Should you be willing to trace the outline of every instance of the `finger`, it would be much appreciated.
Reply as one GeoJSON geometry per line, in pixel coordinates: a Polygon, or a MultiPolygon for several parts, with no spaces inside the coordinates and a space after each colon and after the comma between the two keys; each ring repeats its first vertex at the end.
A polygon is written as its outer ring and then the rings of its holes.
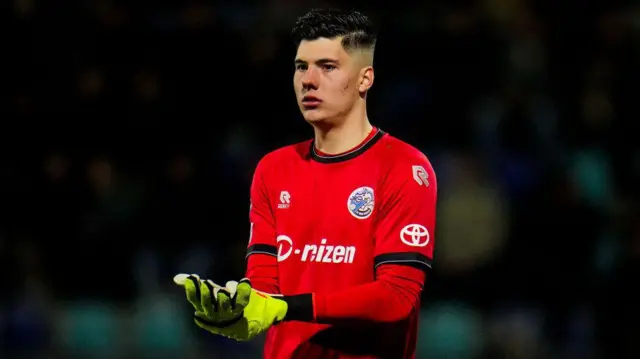
{"type": "Polygon", "coordinates": [[[219,307],[218,302],[216,296],[220,288],[216,284],[209,280],[201,281],[200,289],[201,294],[200,298],[202,307],[202,311],[209,316],[217,315],[219,311],[219,307]]]}
{"type": "Polygon", "coordinates": [[[201,287],[199,276],[195,274],[191,274],[184,281],[184,286],[187,299],[192,305],[196,310],[202,310],[200,300],[201,295],[200,290],[201,287]]]}
{"type": "Polygon", "coordinates": [[[207,314],[201,311],[196,311],[193,318],[195,323],[201,328],[215,333],[217,328],[213,325],[215,323],[210,322],[207,318],[207,314]]]}
{"type": "MultiPolygon", "coordinates": [[[[211,333],[224,336],[225,337],[237,340],[241,340],[243,337],[238,335],[235,330],[229,330],[227,327],[234,324],[228,323],[222,323],[222,327],[219,323],[215,323],[208,320],[206,314],[202,312],[195,312],[193,319],[195,324],[199,327],[211,333]]],[[[240,333],[247,332],[247,330],[240,329],[240,333]]]]}
{"type": "Polygon", "coordinates": [[[226,288],[220,288],[217,293],[216,298],[219,305],[219,309],[221,314],[225,314],[230,315],[232,305],[231,302],[231,295],[226,288]]]}
{"type": "Polygon", "coordinates": [[[227,328],[236,325],[246,325],[246,321],[243,321],[243,317],[237,317],[219,321],[211,321],[207,314],[203,312],[196,311],[194,314],[194,320],[198,323],[200,327],[210,330],[214,328],[222,329],[223,328],[227,328]]]}
{"type": "Polygon", "coordinates": [[[238,283],[236,291],[235,302],[236,307],[244,308],[248,305],[252,289],[249,279],[243,279],[238,283]]]}
{"type": "Polygon", "coordinates": [[[237,289],[238,282],[236,281],[228,281],[225,285],[225,287],[232,297],[236,295],[235,294],[237,289]]]}
{"type": "Polygon", "coordinates": [[[180,273],[182,274],[176,274],[178,275],[174,276],[173,280],[175,284],[182,286],[184,285],[186,281],[189,276],[189,274],[184,274],[180,273]]]}
{"type": "MultiPolygon", "coordinates": [[[[225,290],[226,288],[230,295],[230,306],[232,310],[236,309],[237,289],[238,282],[236,281],[228,281],[225,285],[225,290]]],[[[236,312],[235,310],[234,313],[236,312]]]]}

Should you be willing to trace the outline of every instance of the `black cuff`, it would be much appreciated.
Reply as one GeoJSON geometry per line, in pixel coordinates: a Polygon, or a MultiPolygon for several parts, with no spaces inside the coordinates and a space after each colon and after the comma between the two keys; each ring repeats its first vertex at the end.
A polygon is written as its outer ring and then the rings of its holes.
{"type": "Polygon", "coordinates": [[[314,317],[313,296],[309,293],[310,294],[305,294],[285,296],[280,299],[284,300],[288,305],[288,309],[284,321],[293,321],[314,322],[314,317]]]}

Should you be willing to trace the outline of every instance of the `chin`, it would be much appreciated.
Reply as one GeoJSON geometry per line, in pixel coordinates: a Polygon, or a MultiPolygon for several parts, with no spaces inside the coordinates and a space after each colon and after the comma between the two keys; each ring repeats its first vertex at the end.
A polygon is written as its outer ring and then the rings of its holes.
{"type": "Polygon", "coordinates": [[[303,116],[307,122],[312,123],[321,123],[326,121],[327,120],[327,116],[324,112],[324,111],[319,110],[316,109],[312,110],[303,110],[303,116]]]}

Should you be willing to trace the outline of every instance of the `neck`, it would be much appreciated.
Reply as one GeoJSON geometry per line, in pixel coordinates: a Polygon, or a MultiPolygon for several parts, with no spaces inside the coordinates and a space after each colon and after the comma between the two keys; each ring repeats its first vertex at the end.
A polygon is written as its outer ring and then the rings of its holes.
{"type": "Polygon", "coordinates": [[[324,153],[332,155],[346,152],[357,146],[369,135],[373,128],[369,121],[365,111],[352,111],[343,121],[339,121],[339,124],[327,126],[314,126],[315,144],[316,149],[324,153]]]}

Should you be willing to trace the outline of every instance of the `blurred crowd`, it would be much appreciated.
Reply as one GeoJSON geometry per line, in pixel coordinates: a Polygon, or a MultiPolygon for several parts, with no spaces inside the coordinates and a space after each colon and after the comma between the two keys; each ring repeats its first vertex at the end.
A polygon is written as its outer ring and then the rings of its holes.
{"type": "MultiPolygon", "coordinates": [[[[310,1],[128,1],[114,0],[50,2],[34,0],[8,1],[6,58],[0,161],[0,358],[259,358],[260,342],[240,345],[202,333],[191,323],[189,307],[170,279],[177,272],[197,272],[221,281],[242,277],[248,232],[248,190],[254,166],[262,155],[278,147],[309,138],[311,132],[298,113],[292,89],[294,47],[287,34],[296,16],[321,3],[310,1]]],[[[376,83],[369,100],[372,123],[425,151],[435,167],[440,188],[434,269],[428,277],[423,304],[418,359],[509,359],[584,358],[624,359],[640,357],[639,297],[632,292],[640,274],[640,225],[639,208],[640,151],[633,128],[640,115],[637,86],[640,82],[640,3],[617,1],[598,2],[504,0],[351,3],[371,16],[381,29],[376,58],[376,83]]]]}

